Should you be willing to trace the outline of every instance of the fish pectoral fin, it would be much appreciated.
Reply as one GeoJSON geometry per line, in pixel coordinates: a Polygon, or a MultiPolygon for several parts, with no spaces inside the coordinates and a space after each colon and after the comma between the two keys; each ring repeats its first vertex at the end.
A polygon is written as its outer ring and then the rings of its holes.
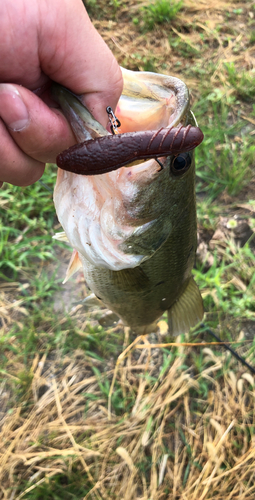
{"type": "Polygon", "coordinates": [[[82,264],[79,257],[78,252],[75,250],[74,249],[67,269],[65,278],[63,282],[64,285],[81,267],[82,269],[82,264]]]}
{"type": "Polygon", "coordinates": [[[113,271],[111,276],[113,284],[116,288],[120,288],[123,290],[130,291],[134,290],[137,291],[141,291],[148,287],[150,283],[149,279],[142,269],[139,266],[134,268],[126,269],[118,271],[113,271]]]}
{"type": "Polygon", "coordinates": [[[171,223],[168,218],[161,217],[145,224],[135,229],[132,235],[123,242],[120,246],[121,250],[129,254],[141,255],[151,257],[165,242],[168,238],[171,232],[173,227],[171,223]]]}
{"type": "Polygon", "coordinates": [[[55,234],[55,235],[51,238],[56,240],[59,241],[66,242],[70,244],[70,243],[65,232],[63,230],[62,232],[56,233],[55,234]]]}
{"type": "Polygon", "coordinates": [[[201,295],[197,285],[192,276],[188,282],[187,286],[182,294],[178,299],[168,311],[168,325],[169,333],[174,336],[187,332],[202,320],[204,314],[203,303],[201,295]]]}

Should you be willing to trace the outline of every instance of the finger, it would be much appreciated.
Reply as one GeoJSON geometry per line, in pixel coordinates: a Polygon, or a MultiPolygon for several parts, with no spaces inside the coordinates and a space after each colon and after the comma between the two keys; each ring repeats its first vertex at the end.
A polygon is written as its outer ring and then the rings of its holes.
{"type": "MultiPolygon", "coordinates": [[[[76,143],[75,137],[61,112],[56,109],[50,108],[38,97],[26,88],[17,85],[7,84],[0,84],[0,116],[6,125],[9,133],[13,140],[26,156],[43,163],[50,162],[55,162],[57,155],[66,148],[76,143]]],[[[6,133],[2,147],[6,150],[6,133]]],[[[0,172],[0,179],[3,179],[0,172]]]]}
{"type": "Polygon", "coordinates": [[[3,181],[10,183],[17,186],[27,186],[37,181],[42,176],[45,165],[42,163],[31,158],[21,151],[8,132],[4,124],[0,119],[0,180],[1,178],[0,187],[1,187],[3,181]]]}
{"type": "MultiPolygon", "coordinates": [[[[106,107],[111,106],[114,110],[122,91],[123,82],[120,68],[112,53],[92,24],[89,18],[81,0],[61,0],[61,8],[56,1],[51,5],[51,9],[55,9],[51,14],[51,22],[43,23],[39,37],[39,54],[41,66],[45,74],[78,94],[84,94],[84,101],[96,119],[106,126],[107,122],[106,107]]],[[[44,9],[48,2],[42,2],[41,14],[46,20],[48,12],[44,9]]]]}

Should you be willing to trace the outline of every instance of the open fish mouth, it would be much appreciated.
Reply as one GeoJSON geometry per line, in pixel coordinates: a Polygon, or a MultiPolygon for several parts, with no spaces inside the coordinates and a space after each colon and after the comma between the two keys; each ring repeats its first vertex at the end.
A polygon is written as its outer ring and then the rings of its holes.
{"type": "Polygon", "coordinates": [[[116,110],[116,114],[121,123],[120,135],[112,135],[97,122],[83,105],[78,97],[56,84],[53,88],[53,96],[58,102],[71,125],[79,143],[60,154],[57,159],[59,169],[54,199],[59,219],[72,246],[92,264],[116,271],[139,266],[142,262],[150,258],[167,239],[180,214],[175,215],[177,203],[176,179],[183,169],[175,170],[173,177],[172,159],[180,153],[188,154],[203,140],[203,134],[197,126],[194,117],[189,108],[189,93],[185,84],[177,78],[151,73],[130,71],[123,68],[124,89],[116,110]],[[175,220],[170,221],[168,213],[172,211],[175,220]],[[156,160],[160,160],[161,168],[156,160]]]}
{"type": "MultiPolygon", "coordinates": [[[[197,126],[184,126],[188,116],[189,95],[186,85],[181,81],[173,77],[162,79],[162,75],[158,75],[158,82],[155,74],[146,73],[138,73],[134,81],[134,72],[123,69],[124,83],[123,93],[117,106],[118,126],[122,126],[120,130],[115,129],[118,135],[109,135],[98,122],[91,117],[78,117],[77,122],[69,115],[76,136],[80,143],[59,154],[57,158],[57,165],[67,171],[83,175],[95,175],[109,172],[133,163],[137,164],[142,160],[175,154],[192,150],[202,142],[203,134],[197,126]],[[81,137],[80,122],[82,118],[86,132],[86,137],[81,137]],[[87,126],[94,122],[92,128],[87,126]]],[[[56,85],[55,93],[59,92],[56,85]]]]}
{"type": "Polygon", "coordinates": [[[178,125],[181,120],[184,126],[189,112],[189,92],[186,84],[177,78],[148,72],[135,72],[122,68],[124,83],[123,92],[116,109],[116,113],[122,124],[122,133],[136,131],[158,129],[162,127],[178,125]]]}

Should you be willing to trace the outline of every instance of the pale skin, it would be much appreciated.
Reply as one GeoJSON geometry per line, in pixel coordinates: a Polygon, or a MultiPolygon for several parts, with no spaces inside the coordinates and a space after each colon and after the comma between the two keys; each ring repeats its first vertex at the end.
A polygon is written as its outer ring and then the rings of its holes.
{"type": "Polygon", "coordinates": [[[81,0],[0,0],[0,187],[4,181],[19,186],[27,186],[38,180],[42,175],[47,162],[55,162],[57,154],[77,142],[66,120],[54,102],[49,99],[47,87],[52,79],[78,94],[83,95],[83,101],[97,120],[106,126],[108,121],[106,107],[110,106],[115,109],[123,87],[121,71],[112,53],[91,23],[81,0]]]}

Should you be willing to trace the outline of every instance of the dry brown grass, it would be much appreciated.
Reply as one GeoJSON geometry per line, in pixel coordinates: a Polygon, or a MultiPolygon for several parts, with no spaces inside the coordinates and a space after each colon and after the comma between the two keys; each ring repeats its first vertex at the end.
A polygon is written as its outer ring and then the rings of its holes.
{"type": "MultiPolygon", "coordinates": [[[[2,419],[0,454],[0,478],[1,498],[6,500],[26,498],[29,492],[58,475],[66,476],[74,469],[84,474],[84,484],[90,484],[90,491],[83,499],[104,499],[115,498],[130,500],[189,499],[254,499],[255,489],[255,444],[252,430],[255,424],[255,394],[253,377],[243,370],[237,373],[231,369],[217,380],[225,361],[225,356],[217,357],[208,346],[203,349],[204,362],[208,362],[207,367],[198,375],[194,375],[192,367],[186,370],[182,368],[191,353],[187,347],[179,347],[178,354],[163,375],[158,369],[158,377],[151,381],[149,375],[155,373],[156,366],[148,340],[144,339],[145,343],[137,360],[138,349],[129,350],[126,357],[120,364],[116,378],[116,382],[124,400],[128,398],[132,401],[129,409],[117,415],[113,409],[110,420],[107,409],[107,399],[102,395],[98,378],[91,374],[91,364],[80,356],[75,359],[53,360],[47,362],[46,355],[41,358],[36,355],[31,368],[32,382],[28,389],[30,409],[18,408],[2,419]],[[211,387],[206,398],[199,397],[199,385],[203,379],[211,387]],[[30,481],[22,493],[17,493],[17,487],[20,479],[30,481]],[[94,398],[90,399],[87,394],[93,394],[94,398]]],[[[113,370],[102,373],[103,379],[112,379],[113,370]]]]}
{"type": "Polygon", "coordinates": [[[0,316],[2,324],[2,328],[5,329],[15,320],[22,315],[28,315],[26,308],[22,307],[23,301],[22,299],[17,300],[13,300],[14,295],[18,288],[20,284],[17,282],[12,282],[8,283],[0,283],[0,316]]]}
{"type": "MultiPolygon", "coordinates": [[[[158,71],[166,73],[179,77],[188,64],[191,70],[198,60],[202,59],[205,67],[209,62],[215,66],[215,70],[209,82],[228,86],[224,64],[234,62],[242,70],[250,70],[254,68],[255,62],[255,49],[254,44],[249,44],[249,34],[247,30],[247,20],[253,18],[252,2],[201,0],[184,0],[184,10],[179,12],[177,17],[173,22],[155,26],[154,32],[140,33],[132,22],[132,18],[139,14],[140,7],[149,3],[148,0],[144,2],[130,0],[125,2],[125,6],[117,11],[116,19],[110,20],[100,19],[93,19],[94,24],[114,53],[120,64],[134,70],[143,70],[147,62],[153,61],[153,67],[158,71]],[[195,50],[198,54],[190,53],[182,55],[176,51],[171,42],[172,35],[178,35],[179,39],[187,46],[195,50]],[[242,9],[244,13],[237,18],[232,13],[233,9],[242,9]],[[230,14],[230,18],[226,20],[226,13],[230,14]],[[178,62],[182,64],[176,68],[178,62]]],[[[185,80],[192,90],[197,87],[197,79],[185,74],[185,80]]]]}

